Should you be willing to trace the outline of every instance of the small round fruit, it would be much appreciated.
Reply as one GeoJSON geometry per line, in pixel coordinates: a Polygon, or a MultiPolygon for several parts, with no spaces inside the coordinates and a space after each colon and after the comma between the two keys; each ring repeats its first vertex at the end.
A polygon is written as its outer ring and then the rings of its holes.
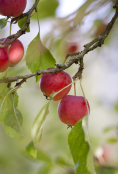
{"type": "Polygon", "coordinates": [[[74,53],[78,51],[78,45],[77,44],[74,44],[70,45],[68,49],[68,53],[74,53]]]}
{"type": "MultiPolygon", "coordinates": [[[[43,74],[41,77],[39,84],[41,90],[46,96],[50,97],[50,96],[53,92],[57,92],[61,90],[63,88],[72,83],[72,80],[69,74],[63,71],[55,73],[53,73],[43,74]]],[[[54,96],[53,100],[56,101],[61,99],[68,94],[71,88],[71,85],[65,89],[57,94],[57,95],[54,96]]]]}
{"type": "Polygon", "coordinates": [[[6,50],[2,48],[0,48],[0,72],[3,72],[8,68],[9,64],[9,59],[8,54],[6,50]]]}
{"type": "MultiPolygon", "coordinates": [[[[61,121],[62,122],[66,124],[74,126],[79,120],[85,116],[86,116],[87,112],[87,110],[86,103],[84,97],[80,96],[79,96],[68,95],[64,97],[60,102],[58,106],[58,114],[61,121]]],[[[88,110],[89,108],[89,114],[90,112],[90,107],[88,102],[87,100],[88,110]]]]}
{"type": "MultiPolygon", "coordinates": [[[[9,46],[8,44],[6,47],[3,48],[7,51],[8,51],[9,59],[9,67],[12,67],[19,63],[23,57],[24,53],[24,48],[22,43],[18,39],[14,41],[11,45],[9,49],[10,50],[7,50],[9,46]]],[[[3,38],[1,39],[0,40],[1,41],[3,41],[5,39],[3,38]]],[[[10,39],[5,40],[7,41],[10,39]]]]}
{"type": "Polygon", "coordinates": [[[24,10],[26,6],[27,0],[0,0],[0,14],[6,16],[11,16],[16,17],[20,15],[21,15],[24,10]]]}

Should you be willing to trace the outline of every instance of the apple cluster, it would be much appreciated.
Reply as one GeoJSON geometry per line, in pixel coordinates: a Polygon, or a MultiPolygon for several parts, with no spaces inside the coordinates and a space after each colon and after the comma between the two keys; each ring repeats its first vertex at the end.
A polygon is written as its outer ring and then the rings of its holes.
{"type": "MultiPolygon", "coordinates": [[[[87,109],[85,100],[83,96],[66,95],[69,93],[72,85],[72,80],[69,74],[63,71],[59,71],[61,72],[53,73],[43,74],[41,77],[39,84],[41,90],[44,94],[45,96],[50,97],[50,96],[53,92],[57,92],[58,93],[54,95],[53,99],[54,101],[61,100],[58,106],[58,114],[61,121],[62,122],[68,125],[74,126],[77,122],[87,114],[87,109]]],[[[90,114],[90,107],[88,102],[86,99],[87,103],[89,112],[90,114]]]]}
{"type": "MultiPolygon", "coordinates": [[[[24,48],[22,43],[17,39],[18,40],[16,40],[10,45],[5,46],[4,48],[0,48],[0,72],[2,72],[6,71],[8,67],[12,67],[16,65],[18,63],[19,63],[22,58],[24,54],[24,48]]],[[[0,14],[6,16],[11,17],[9,16],[16,17],[18,16],[21,15],[24,10],[26,6],[27,0],[0,0],[0,14]]],[[[5,42],[4,43],[8,41],[10,41],[10,39],[8,39],[2,38],[1,40],[0,38],[0,43],[1,43],[5,42]]]]}

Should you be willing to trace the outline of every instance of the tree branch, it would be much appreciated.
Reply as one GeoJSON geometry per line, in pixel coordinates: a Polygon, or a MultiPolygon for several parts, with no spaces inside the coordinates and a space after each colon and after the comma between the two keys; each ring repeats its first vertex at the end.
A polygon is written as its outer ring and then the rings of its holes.
{"type": "Polygon", "coordinates": [[[11,19],[11,24],[14,24],[18,22],[18,20],[23,19],[21,18],[27,17],[25,22],[22,28],[18,31],[17,32],[16,34],[13,34],[9,36],[2,42],[0,42],[0,47],[2,48],[6,46],[7,45],[11,44],[12,43],[18,38],[22,35],[25,34],[26,31],[30,23],[30,21],[31,15],[34,10],[36,11],[37,7],[38,4],[40,0],[35,0],[35,2],[30,10],[26,13],[24,13],[17,17],[11,19]],[[6,40],[6,39],[11,39],[7,41],[6,40]]]}
{"type": "MultiPolygon", "coordinates": [[[[97,48],[97,47],[101,47],[103,45],[106,38],[109,34],[115,22],[118,17],[118,0],[116,0],[116,2],[113,8],[117,9],[116,10],[116,11],[113,17],[106,27],[104,31],[95,39],[88,43],[89,44],[84,45],[84,50],[82,52],[66,54],[68,55],[66,57],[70,56],[72,58],[69,61],[63,64],[56,64],[56,67],[52,69],[46,70],[41,70],[40,72],[40,70],[34,73],[22,76],[21,75],[13,77],[11,77],[0,79],[0,83],[7,83],[14,82],[20,79],[24,80],[24,81],[29,78],[34,76],[43,74],[48,73],[54,73],[64,70],[68,68],[73,64],[77,64],[79,60],[84,58],[83,57],[89,52],[97,48]]],[[[40,0],[37,0],[33,6],[31,12],[29,12],[29,14],[23,27],[24,27],[24,28],[18,31],[18,36],[16,33],[15,37],[19,36],[19,32],[23,31],[27,31],[26,30],[22,30],[26,27],[27,22],[31,19],[29,19],[32,12],[36,7],[36,6],[39,1],[40,0]]],[[[10,36],[13,37],[13,35],[10,36]]],[[[15,40],[14,37],[13,39],[15,40]]]]}

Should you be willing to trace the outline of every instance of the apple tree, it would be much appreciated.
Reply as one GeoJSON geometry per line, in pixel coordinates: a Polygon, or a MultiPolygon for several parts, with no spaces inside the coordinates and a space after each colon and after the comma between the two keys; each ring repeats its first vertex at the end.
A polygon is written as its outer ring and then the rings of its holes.
{"type": "MultiPolygon", "coordinates": [[[[31,1],[23,0],[0,0],[0,60],[0,121],[1,125],[0,132],[1,142],[0,149],[0,172],[4,174],[16,173],[31,174],[51,174],[55,173],[70,174],[118,174],[118,168],[118,102],[117,83],[112,86],[107,85],[107,79],[115,71],[111,79],[111,85],[113,79],[116,82],[117,68],[117,60],[113,57],[117,57],[118,37],[117,31],[118,21],[118,0],[90,0],[84,1],[79,7],[78,3],[76,10],[65,16],[61,16],[61,12],[59,8],[61,4],[61,0],[29,0],[31,1]],[[108,96],[114,94],[115,98],[114,101],[108,96]],[[105,118],[105,114],[110,116],[105,118]]],[[[68,1],[65,10],[69,9],[69,3],[77,3],[68,1]]]]}

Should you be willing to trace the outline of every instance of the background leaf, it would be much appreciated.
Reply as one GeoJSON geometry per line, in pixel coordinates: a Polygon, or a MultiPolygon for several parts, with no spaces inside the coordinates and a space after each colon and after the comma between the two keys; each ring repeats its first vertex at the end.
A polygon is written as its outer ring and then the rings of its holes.
{"type": "Polygon", "coordinates": [[[34,144],[39,143],[41,139],[42,135],[42,132],[43,124],[47,115],[48,115],[49,111],[49,106],[50,102],[49,102],[45,105],[44,106],[40,111],[34,121],[33,124],[31,132],[34,144]]]}
{"type": "Polygon", "coordinates": [[[2,18],[1,20],[0,18],[0,30],[1,30],[5,27],[7,23],[7,19],[6,18],[2,18]]]}
{"type": "Polygon", "coordinates": [[[87,156],[89,151],[89,147],[88,142],[85,141],[85,137],[84,132],[82,126],[82,118],[81,121],[80,119],[72,129],[68,137],[68,142],[71,152],[75,165],[75,170],[77,174],[90,174],[89,171],[88,171],[86,166],[87,162],[87,156]]]}
{"type": "Polygon", "coordinates": [[[1,123],[5,125],[5,129],[8,135],[19,140],[23,139],[23,136],[21,128],[23,120],[22,116],[20,112],[16,107],[18,106],[18,94],[17,96],[16,92],[12,92],[12,90],[10,94],[4,92],[7,92],[5,91],[10,92],[10,88],[9,90],[7,87],[3,89],[4,85],[0,85],[0,86],[2,90],[1,92],[3,92],[2,96],[0,95],[1,100],[0,101],[1,105],[0,106],[0,119],[1,123]],[[4,98],[3,97],[4,95],[4,98]],[[4,100],[4,103],[3,101],[4,100]]]}
{"type": "Polygon", "coordinates": [[[108,167],[97,166],[96,168],[97,174],[116,174],[114,173],[118,174],[116,173],[117,171],[117,169],[112,168],[108,167]]]}
{"type": "Polygon", "coordinates": [[[4,98],[7,93],[9,90],[7,87],[7,85],[3,83],[3,85],[1,82],[0,87],[0,121],[3,125],[4,124],[4,120],[6,113],[8,105],[8,103],[6,102],[3,103],[3,106],[1,106],[4,98]]]}
{"type": "Polygon", "coordinates": [[[50,171],[52,167],[50,164],[46,164],[41,167],[40,168],[37,174],[49,174],[50,171]]]}
{"type": "MultiPolygon", "coordinates": [[[[42,44],[40,39],[38,34],[31,42],[28,47],[25,58],[26,60],[26,64],[28,68],[31,72],[35,72],[39,70],[43,70],[47,69],[51,67],[54,67],[56,62],[49,50],[42,44]]],[[[40,78],[37,78],[37,82],[39,79],[40,78]]]]}
{"type": "Polygon", "coordinates": [[[113,144],[118,142],[118,139],[113,137],[109,138],[106,140],[109,144],[113,144]]]}
{"type": "Polygon", "coordinates": [[[34,144],[32,140],[26,147],[26,149],[25,147],[26,150],[32,157],[36,158],[37,156],[37,150],[34,146],[34,144]]]}
{"type": "MultiPolygon", "coordinates": [[[[59,4],[60,3],[56,0],[51,0],[49,1],[47,0],[43,0],[39,2],[38,6],[37,10],[38,9],[39,20],[40,19],[44,19],[42,18],[50,17],[55,15],[55,12],[59,4]]],[[[32,19],[36,19],[37,21],[37,15],[36,14],[32,16],[32,19]]]]}
{"type": "Polygon", "coordinates": [[[103,131],[104,133],[108,133],[110,131],[114,129],[114,126],[108,126],[104,128],[103,131]]]}
{"type": "MultiPolygon", "coordinates": [[[[25,22],[27,17],[25,17],[21,19],[18,21],[18,25],[21,29],[22,28],[25,22]]],[[[29,25],[26,31],[26,32],[30,32],[30,28],[29,25]]]]}

